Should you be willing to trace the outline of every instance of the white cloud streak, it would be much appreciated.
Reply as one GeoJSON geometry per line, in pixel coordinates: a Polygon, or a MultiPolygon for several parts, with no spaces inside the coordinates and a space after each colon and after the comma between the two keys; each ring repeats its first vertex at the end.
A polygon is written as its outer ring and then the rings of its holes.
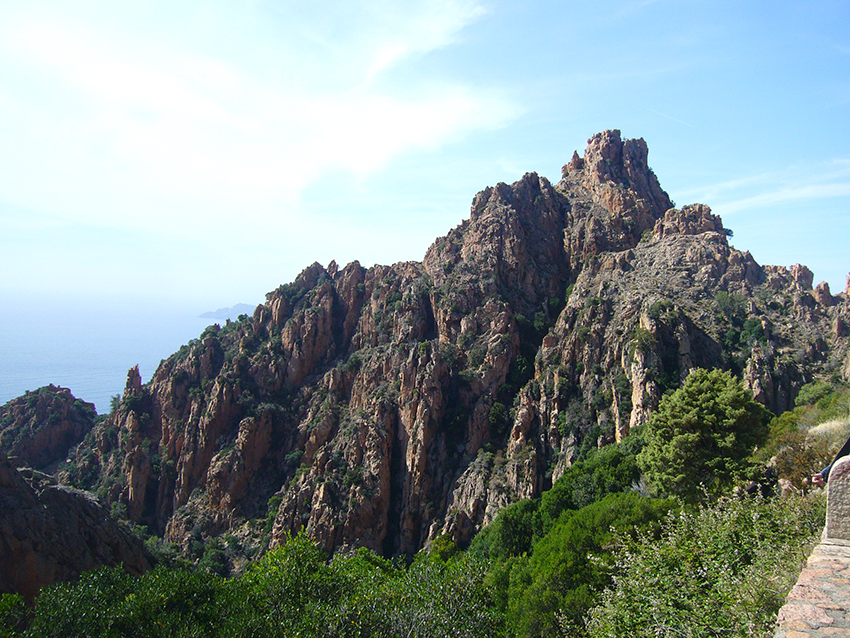
{"type": "Polygon", "coordinates": [[[348,6],[333,25],[321,25],[306,39],[304,34],[315,25],[286,6],[287,28],[300,34],[294,42],[266,33],[262,55],[273,55],[265,67],[203,50],[189,49],[159,34],[128,35],[104,29],[104,25],[70,20],[51,22],[31,16],[5,23],[0,62],[11,76],[0,91],[0,134],[6,148],[21,149],[0,161],[0,199],[84,223],[127,227],[155,225],[176,233],[226,223],[237,212],[242,220],[269,223],[273,211],[278,229],[286,226],[285,210],[296,212],[301,191],[330,171],[344,170],[362,178],[373,175],[399,154],[415,149],[440,147],[473,131],[500,127],[518,114],[515,106],[496,94],[444,80],[416,80],[405,86],[382,81],[382,73],[407,59],[453,43],[461,31],[484,13],[476,2],[427,1],[410,5],[403,13],[393,3],[370,1],[348,6]],[[347,17],[366,30],[346,31],[339,22],[347,17]],[[314,50],[303,48],[312,39],[314,50]]]}
{"type": "Polygon", "coordinates": [[[717,207],[722,210],[724,214],[732,214],[752,209],[779,205],[795,201],[808,201],[850,196],[850,183],[845,184],[811,184],[765,192],[757,195],[724,203],[717,207]]]}
{"type": "Polygon", "coordinates": [[[752,175],[700,187],[680,194],[688,201],[710,202],[714,211],[724,215],[735,214],[749,210],[782,205],[794,202],[837,198],[850,196],[850,160],[844,159],[821,163],[810,167],[793,166],[783,170],[752,175]]]}

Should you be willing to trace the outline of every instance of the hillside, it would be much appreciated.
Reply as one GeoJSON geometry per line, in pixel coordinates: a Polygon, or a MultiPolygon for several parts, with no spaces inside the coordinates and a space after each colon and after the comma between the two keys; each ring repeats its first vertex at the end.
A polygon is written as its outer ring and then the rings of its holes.
{"type": "Polygon", "coordinates": [[[0,450],[10,456],[18,458],[37,470],[45,470],[66,459],[69,449],[78,444],[93,427],[96,415],[94,405],[75,398],[68,389],[54,386],[46,386],[12,400],[0,407],[0,450]]]}
{"type": "Polygon", "coordinates": [[[676,209],[650,169],[644,140],[622,140],[617,130],[591,137],[582,158],[576,152],[556,185],[531,172],[512,185],[489,187],[474,197],[469,219],[432,244],[422,261],[364,268],[359,263],[311,265],[240,321],[215,325],[163,362],[147,384],[131,369],[121,404],[80,443],[63,479],[125,509],[129,519],[174,542],[190,556],[199,540],[225,534],[248,556],[302,528],[328,550],[364,545],[386,556],[412,553],[443,534],[463,545],[506,504],[540,494],[590,449],[627,437],[630,429],[646,421],[665,391],[677,387],[691,369],[719,367],[739,373],[758,399],[776,413],[791,408],[799,388],[816,377],[850,376],[850,304],[847,290],[834,297],[824,283],[813,289],[812,273],[805,267],[760,266],[750,254],[734,249],[720,219],[701,203],[676,209]]]}

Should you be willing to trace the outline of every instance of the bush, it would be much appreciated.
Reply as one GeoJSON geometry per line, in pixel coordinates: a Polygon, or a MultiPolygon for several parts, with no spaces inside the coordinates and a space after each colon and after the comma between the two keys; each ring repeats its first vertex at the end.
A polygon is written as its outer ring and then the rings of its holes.
{"type": "Polygon", "coordinates": [[[529,561],[518,562],[511,573],[507,619],[516,636],[547,636],[557,633],[557,616],[569,620],[570,632],[581,631],[583,617],[591,607],[597,593],[610,583],[611,566],[613,562],[610,546],[616,529],[628,535],[640,530],[657,529],[673,503],[644,497],[632,492],[609,495],[602,500],[580,510],[563,512],[548,534],[535,545],[529,561]]]}
{"type": "Polygon", "coordinates": [[[503,617],[494,607],[490,593],[484,583],[486,565],[479,561],[464,559],[454,562],[445,563],[426,554],[419,554],[407,570],[398,573],[385,584],[382,591],[384,598],[376,614],[377,618],[369,633],[347,634],[392,638],[403,636],[427,638],[450,637],[486,638],[503,635],[503,617]]]}
{"type": "Polygon", "coordinates": [[[634,351],[638,351],[645,355],[649,355],[653,351],[657,344],[655,336],[648,330],[639,326],[635,328],[632,338],[632,347],[634,351]]]}
{"type": "Polygon", "coordinates": [[[826,397],[832,393],[834,389],[829,383],[817,380],[803,386],[800,390],[795,400],[795,406],[807,406],[816,404],[820,400],[826,397]]]}
{"type": "Polygon", "coordinates": [[[26,628],[28,617],[28,610],[22,597],[17,594],[2,594],[0,597],[0,638],[11,638],[17,635],[26,628]]]}
{"type": "Polygon", "coordinates": [[[731,294],[721,291],[715,295],[715,302],[719,311],[728,321],[734,325],[739,325],[746,319],[746,302],[742,296],[735,294],[731,294]]]}
{"type": "Polygon", "coordinates": [[[132,578],[119,567],[102,569],[83,575],[77,585],[60,584],[43,589],[36,600],[35,617],[29,633],[36,638],[62,638],[72,636],[104,636],[111,621],[111,610],[133,592],[134,584],[132,578]]]}
{"type": "Polygon", "coordinates": [[[246,604],[252,615],[247,627],[250,635],[361,636],[391,637],[398,636],[498,636],[502,621],[484,584],[486,565],[480,561],[464,558],[446,563],[436,555],[420,553],[407,570],[394,568],[389,562],[364,549],[348,556],[339,556],[329,563],[323,552],[305,536],[297,536],[269,553],[252,567],[242,580],[247,599],[246,604]]]}
{"type": "Polygon", "coordinates": [[[816,541],[824,520],[825,504],[822,496],[767,500],[757,498],[725,499],[711,506],[670,518],[660,539],[650,534],[644,534],[635,539],[620,535],[617,541],[623,546],[616,556],[613,585],[602,594],[597,606],[589,613],[589,633],[593,636],[630,636],[651,638],[711,636],[747,637],[773,635],[777,612],[794,582],[811,547],[816,541]]]}
{"type": "Polygon", "coordinates": [[[542,495],[538,513],[540,533],[547,532],[565,509],[579,509],[599,500],[612,493],[627,491],[641,477],[635,458],[641,441],[631,436],[626,443],[607,446],[591,454],[585,459],[568,468],[551,489],[542,495]]]}
{"type": "Polygon", "coordinates": [[[507,433],[510,423],[510,413],[506,406],[502,403],[497,401],[492,406],[488,414],[488,420],[490,428],[490,438],[496,440],[501,440],[507,433]]]}
{"type": "Polygon", "coordinates": [[[539,504],[538,500],[523,499],[506,507],[500,511],[496,519],[477,534],[470,545],[469,551],[471,555],[487,559],[501,560],[530,553],[535,535],[535,528],[537,524],[537,511],[539,504]]]}
{"type": "Polygon", "coordinates": [[[697,369],[690,374],[681,388],[663,398],[658,409],[652,416],[643,433],[646,443],[638,458],[639,465],[655,488],[661,493],[678,495],[690,501],[697,501],[705,489],[710,494],[719,494],[744,474],[749,465],[747,459],[757,444],[766,439],[769,414],[730,373],[718,370],[697,369]]]}
{"type": "MultiPolygon", "coordinates": [[[[303,535],[298,535],[256,561],[242,578],[224,579],[211,572],[161,566],[139,578],[127,575],[121,567],[103,569],[84,575],[78,584],[55,585],[44,590],[37,600],[32,624],[26,635],[32,638],[154,636],[182,637],[371,636],[388,638],[400,635],[430,637],[467,636],[471,638],[503,635],[503,617],[495,606],[485,583],[486,563],[471,557],[452,557],[447,564],[437,553],[419,553],[408,569],[397,568],[367,549],[329,561],[323,551],[303,535]]],[[[27,612],[19,596],[0,597],[0,632],[0,636],[17,636],[27,612]]],[[[442,543],[442,554],[452,554],[451,543],[442,543]]]]}

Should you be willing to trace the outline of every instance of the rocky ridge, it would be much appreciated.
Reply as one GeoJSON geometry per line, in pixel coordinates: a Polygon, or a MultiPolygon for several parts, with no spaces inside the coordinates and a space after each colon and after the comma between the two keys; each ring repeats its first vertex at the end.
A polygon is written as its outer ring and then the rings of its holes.
{"type": "Polygon", "coordinates": [[[42,587],[58,582],[75,580],[81,574],[101,566],[122,564],[131,573],[140,574],[152,567],[152,559],[139,539],[112,519],[91,494],[57,484],[52,477],[27,467],[20,468],[0,452],[0,593],[20,593],[30,604],[42,587]]]}
{"type": "Polygon", "coordinates": [[[94,425],[96,414],[94,405],[75,398],[68,389],[50,385],[12,400],[0,407],[0,449],[10,455],[21,459],[34,468],[44,470],[67,459],[69,450],[81,442],[94,425]]]}
{"type": "Polygon", "coordinates": [[[486,188],[474,198],[469,219],[432,244],[422,261],[364,268],[358,263],[309,266],[291,283],[274,290],[249,318],[212,327],[163,362],[147,384],[131,369],[121,404],[79,445],[68,481],[96,491],[107,502],[125,504],[128,517],[188,549],[192,540],[230,533],[250,552],[260,547],[269,525],[272,545],[302,528],[331,551],[362,545],[387,555],[415,552],[443,533],[463,544],[505,504],[542,492],[585,450],[622,438],[648,418],[664,391],[677,386],[694,367],[723,367],[740,373],[759,400],[776,412],[790,407],[798,389],[816,375],[850,376],[848,291],[833,296],[824,283],[813,289],[812,274],[804,267],[760,266],[750,254],[733,249],[720,219],[701,203],[676,209],[649,167],[646,142],[622,139],[618,130],[591,137],[583,157],[575,153],[556,185],[532,172],[513,183],[486,188]]]}

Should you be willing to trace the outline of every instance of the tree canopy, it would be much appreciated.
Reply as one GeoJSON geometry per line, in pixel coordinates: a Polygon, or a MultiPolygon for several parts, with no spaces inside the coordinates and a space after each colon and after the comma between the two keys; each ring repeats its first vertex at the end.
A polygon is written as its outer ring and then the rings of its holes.
{"type": "Polygon", "coordinates": [[[730,486],[747,468],[747,459],[759,443],[765,438],[770,413],[753,398],[740,381],[726,371],[697,369],[690,374],[681,388],[663,398],[658,409],[646,426],[644,431],[645,445],[638,457],[638,463],[651,484],[661,493],[678,495],[686,500],[697,500],[704,489],[711,494],[715,494],[730,486]]]}

